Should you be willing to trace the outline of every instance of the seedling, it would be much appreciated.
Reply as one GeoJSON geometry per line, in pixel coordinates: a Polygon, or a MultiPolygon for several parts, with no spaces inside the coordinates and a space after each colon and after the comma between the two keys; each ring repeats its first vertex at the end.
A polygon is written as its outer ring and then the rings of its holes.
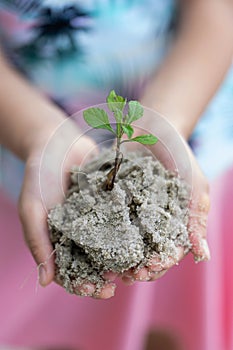
{"type": "Polygon", "coordinates": [[[96,129],[106,129],[115,135],[116,139],[116,150],[114,166],[107,175],[106,190],[112,190],[114,186],[115,179],[120,167],[123,157],[123,155],[120,150],[121,145],[126,142],[137,142],[141,144],[148,145],[154,145],[158,140],[155,136],[151,134],[147,134],[134,137],[133,138],[134,130],[131,124],[135,121],[139,119],[143,116],[143,108],[138,101],[128,101],[128,113],[125,114],[124,111],[127,103],[126,99],[116,94],[113,89],[109,94],[106,100],[109,109],[113,114],[116,121],[116,129],[114,130],[110,123],[108,116],[105,110],[96,107],[87,109],[83,112],[83,116],[87,124],[92,127],[96,129]],[[123,135],[127,135],[127,139],[122,139],[123,135]]]}

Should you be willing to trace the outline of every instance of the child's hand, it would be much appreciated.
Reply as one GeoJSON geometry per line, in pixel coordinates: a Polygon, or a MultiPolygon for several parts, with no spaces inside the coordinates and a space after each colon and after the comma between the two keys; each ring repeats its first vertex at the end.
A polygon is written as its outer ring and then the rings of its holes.
{"type": "MultiPolygon", "coordinates": [[[[66,190],[68,186],[69,172],[73,164],[81,164],[85,159],[95,148],[95,144],[90,138],[83,136],[77,141],[78,136],[80,132],[74,124],[66,120],[65,126],[56,130],[55,134],[49,129],[44,128],[43,133],[38,133],[38,140],[35,140],[35,144],[26,162],[25,174],[24,181],[19,202],[19,211],[26,242],[39,268],[40,285],[46,286],[54,280],[54,272],[55,270],[53,248],[49,238],[47,223],[47,210],[64,199],[62,188],[66,190]],[[69,148],[73,142],[73,147],[69,148]]],[[[98,298],[106,298],[113,295],[113,290],[111,282],[108,282],[99,293],[98,298]]],[[[86,283],[78,287],[89,291],[90,295],[94,294],[95,286],[89,283],[86,283]]]]}
{"type": "MultiPolygon", "coordinates": [[[[206,225],[210,202],[209,195],[208,183],[201,171],[190,149],[189,152],[193,173],[193,196],[190,207],[189,232],[190,243],[192,244],[192,252],[196,261],[208,260],[210,256],[208,245],[206,239],[206,225]]],[[[121,279],[127,284],[131,284],[135,281],[153,281],[161,277],[174,265],[184,258],[184,249],[181,247],[177,247],[177,259],[172,258],[165,264],[162,263],[159,258],[152,259],[148,265],[139,270],[132,269],[124,273],[121,279]]]]}
{"type": "MultiPolygon", "coordinates": [[[[184,146],[187,151],[186,163],[190,162],[190,170],[192,170],[192,188],[189,217],[189,224],[188,226],[190,242],[192,246],[191,250],[196,261],[208,260],[210,256],[208,245],[206,239],[206,226],[210,203],[209,194],[209,188],[207,179],[204,176],[191,150],[186,142],[184,140],[184,146]]],[[[177,247],[177,259],[171,258],[166,263],[162,263],[158,257],[152,259],[148,265],[139,270],[135,269],[131,269],[123,274],[122,279],[126,284],[131,284],[137,281],[153,281],[164,275],[169,269],[183,259],[185,255],[183,247],[177,247]]],[[[150,130],[155,135],[159,136],[156,132],[156,125],[159,127],[161,135],[166,135],[164,139],[168,140],[167,146],[172,138],[172,141],[170,145],[171,149],[176,144],[175,135],[178,135],[173,128],[169,124],[164,126],[164,122],[159,122],[161,118],[153,123],[153,117],[147,109],[145,111],[144,125],[137,124],[139,127],[143,127],[146,131],[150,130]],[[146,125],[149,125],[146,130],[145,127],[146,125]]],[[[166,155],[159,151],[160,160],[164,159],[166,164],[166,155]]],[[[174,148],[173,152],[177,152],[180,147],[174,148]]],[[[178,158],[182,159],[182,154],[178,154],[178,158]]],[[[189,169],[188,163],[186,168],[189,169]]]]}
{"type": "MultiPolygon", "coordinates": [[[[53,249],[49,237],[47,223],[47,210],[64,199],[63,190],[67,190],[70,169],[73,164],[81,164],[95,148],[95,144],[90,138],[82,136],[79,141],[74,142],[79,134],[79,130],[71,123],[66,121],[66,127],[60,128],[52,136],[46,146],[46,141],[51,131],[44,131],[44,136],[40,136],[40,141],[35,142],[36,145],[31,152],[26,162],[25,177],[19,203],[19,211],[25,235],[25,239],[37,264],[40,265],[40,283],[44,286],[48,285],[54,278],[54,255],[52,255],[53,249]],[[73,147],[68,148],[73,142],[73,147]]],[[[195,195],[192,204],[190,219],[190,240],[193,246],[192,251],[197,260],[207,259],[209,255],[207,244],[205,239],[206,231],[205,224],[209,207],[208,186],[190,150],[189,149],[190,159],[192,163],[193,171],[194,186],[193,191],[195,195]]],[[[122,277],[123,281],[129,284],[137,280],[154,280],[160,277],[172,266],[182,259],[184,255],[182,248],[178,247],[178,259],[175,261],[171,259],[168,265],[162,265],[160,261],[154,259],[149,266],[147,266],[136,272],[133,269],[124,273],[122,277]]],[[[77,287],[77,294],[83,290],[91,296],[102,298],[108,298],[114,295],[114,286],[113,281],[117,276],[110,272],[106,274],[106,283],[102,290],[96,296],[95,285],[88,283],[84,283],[77,287]]]]}

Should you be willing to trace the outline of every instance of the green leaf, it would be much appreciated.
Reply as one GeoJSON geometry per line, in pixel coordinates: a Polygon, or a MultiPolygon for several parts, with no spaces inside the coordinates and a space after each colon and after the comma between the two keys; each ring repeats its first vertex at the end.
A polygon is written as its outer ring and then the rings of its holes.
{"type": "Polygon", "coordinates": [[[126,124],[122,124],[121,126],[124,132],[128,137],[130,140],[134,132],[134,130],[131,126],[126,124]]]}
{"type": "Polygon", "coordinates": [[[127,114],[125,122],[128,124],[130,124],[134,121],[135,121],[139,119],[143,116],[143,108],[139,102],[137,101],[130,101],[128,105],[129,105],[129,107],[128,114],[127,114]]]}
{"type": "Polygon", "coordinates": [[[87,124],[92,127],[95,128],[107,129],[108,130],[115,134],[115,133],[110,124],[109,119],[107,114],[103,109],[97,108],[89,108],[83,112],[83,116],[87,124]]]}
{"type": "MultiPolygon", "coordinates": [[[[126,99],[121,96],[117,95],[113,89],[109,94],[107,98],[107,101],[108,107],[113,113],[118,110],[118,111],[120,110],[122,112],[126,104],[126,99]]],[[[122,113],[121,115],[121,120],[119,122],[123,121],[122,120],[122,113]]]]}
{"type": "Polygon", "coordinates": [[[139,143],[147,145],[151,145],[155,144],[158,140],[158,138],[153,135],[149,134],[147,135],[141,135],[131,139],[129,140],[132,141],[139,142],[139,143]]]}
{"type": "Polygon", "coordinates": [[[122,111],[121,111],[118,109],[117,108],[114,112],[114,116],[117,123],[121,123],[122,121],[123,115],[122,111]]]}

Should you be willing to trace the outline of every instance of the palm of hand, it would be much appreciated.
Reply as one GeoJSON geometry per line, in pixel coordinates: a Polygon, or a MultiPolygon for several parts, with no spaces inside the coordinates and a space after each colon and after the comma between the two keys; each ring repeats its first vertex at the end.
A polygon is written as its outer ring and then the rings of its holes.
{"type": "MultiPolygon", "coordinates": [[[[37,264],[41,264],[40,271],[40,281],[42,285],[48,285],[54,278],[55,265],[54,264],[53,248],[49,238],[47,224],[47,209],[64,200],[64,191],[68,186],[69,170],[73,164],[80,164],[86,156],[95,146],[94,142],[84,136],[70,148],[72,141],[77,139],[77,131],[72,125],[72,128],[68,127],[62,134],[57,133],[56,137],[44,148],[44,144],[31,154],[26,164],[24,184],[22,190],[19,205],[19,211],[25,234],[25,239],[37,264]]],[[[192,251],[197,260],[208,259],[208,247],[205,240],[206,230],[205,225],[209,207],[208,187],[205,179],[201,173],[195,160],[190,150],[188,150],[193,172],[193,192],[195,195],[191,202],[189,227],[190,229],[190,241],[192,245],[192,251]]],[[[136,281],[145,281],[154,280],[160,277],[171,267],[184,257],[184,252],[182,247],[177,247],[177,260],[171,258],[166,264],[162,264],[157,258],[152,260],[149,264],[139,270],[135,269],[130,269],[120,276],[125,283],[130,284],[136,281]]],[[[94,297],[103,298],[108,298],[114,295],[115,286],[114,281],[117,275],[110,271],[104,275],[106,282],[103,288],[97,292],[94,284],[84,281],[76,290],[77,294],[84,293],[94,297]]]]}

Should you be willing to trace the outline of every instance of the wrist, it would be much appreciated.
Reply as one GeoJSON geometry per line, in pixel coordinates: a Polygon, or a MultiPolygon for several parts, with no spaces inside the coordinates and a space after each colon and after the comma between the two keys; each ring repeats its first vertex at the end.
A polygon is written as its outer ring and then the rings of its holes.
{"type": "Polygon", "coordinates": [[[177,116],[173,114],[174,115],[162,115],[176,130],[179,134],[181,136],[187,141],[189,138],[192,132],[194,126],[188,125],[187,120],[187,118],[180,115],[181,116],[177,116]]]}
{"type": "MultiPolygon", "coordinates": [[[[141,102],[144,107],[154,110],[156,112],[168,121],[185,140],[188,140],[195,126],[196,118],[194,123],[193,121],[192,123],[193,118],[189,118],[189,115],[185,116],[183,112],[176,111],[176,109],[168,106],[164,104],[154,103],[150,103],[149,104],[147,100],[142,99],[141,102]]],[[[153,125],[153,121],[149,120],[145,121],[145,123],[149,126],[156,130],[156,125],[153,125]]]]}

